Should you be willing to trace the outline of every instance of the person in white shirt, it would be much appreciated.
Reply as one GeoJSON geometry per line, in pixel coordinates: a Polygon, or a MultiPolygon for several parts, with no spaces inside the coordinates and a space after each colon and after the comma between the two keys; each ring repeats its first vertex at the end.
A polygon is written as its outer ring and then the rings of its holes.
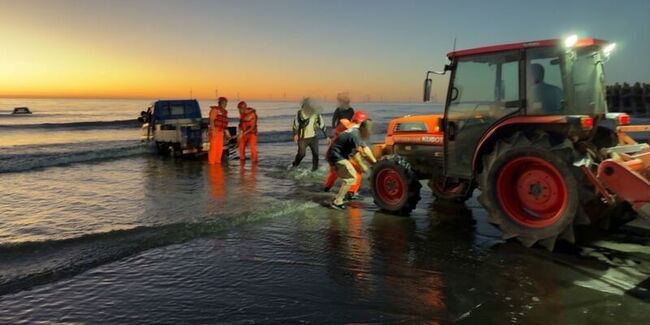
{"type": "Polygon", "coordinates": [[[312,155],[312,171],[318,170],[319,165],[318,132],[320,129],[325,135],[326,127],[320,112],[320,107],[316,104],[308,97],[305,97],[301,103],[301,108],[297,113],[294,119],[292,128],[293,132],[293,141],[298,144],[298,151],[291,166],[293,168],[297,167],[305,156],[307,147],[310,148],[312,155]]]}

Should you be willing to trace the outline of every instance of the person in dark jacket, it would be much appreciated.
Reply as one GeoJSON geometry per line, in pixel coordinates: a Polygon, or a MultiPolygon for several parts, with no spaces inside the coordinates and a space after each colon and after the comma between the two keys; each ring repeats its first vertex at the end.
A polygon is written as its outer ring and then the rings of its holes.
{"type": "Polygon", "coordinates": [[[563,108],[563,93],[562,89],[554,85],[546,83],[544,79],[545,72],[544,67],[540,64],[535,63],[530,66],[529,70],[532,81],[528,95],[530,98],[532,105],[532,109],[529,111],[533,114],[558,114],[562,112],[563,108]]]}
{"type": "Polygon", "coordinates": [[[337,98],[338,106],[334,112],[332,119],[332,131],[336,128],[342,118],[343,119],[352,120],[354,113],[354,109],[350,105],[350,100],[349,96],[345,93],[338,93],[337,98]]]}
{"type": "Polygon", "coordinates": [[[354,114],[350,127],[335,138],[326,155],[326,158],[331,167],[336,170],[337,175],[343,182],[330,207],[340,210],[346,208],[343,201],[346,195],[355,182],[357,172],[350,159],[356,151],[371,164],[378,162],[369,147],[365,144],[365,140],[369,139],[371,131],[370,120],[365,112],[359,111],[354,114]]]}

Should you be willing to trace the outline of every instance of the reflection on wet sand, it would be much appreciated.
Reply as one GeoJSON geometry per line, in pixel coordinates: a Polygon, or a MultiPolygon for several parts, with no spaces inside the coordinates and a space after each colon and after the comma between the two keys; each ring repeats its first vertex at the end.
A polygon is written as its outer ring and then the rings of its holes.
{"type": "Polygon", "coordinates": [[[255,194],[257,189],[257,172],[258,166],[256,162],[252,162],[248,167],[244,164],[239,165],[239,178],[240,184],[239,188],[243,193],[244,195],[249,197],[255,194]]]}
{"type": "Polygon", "coordinates": [[[360,209],[350,207],[345,214],[330,219],[329,244],[331,251],[342,257],[345,257],[343,266],[352,272],[351,277],[355,280],[364,278],[363,273],[367,273],[370,267],[369,258],[370,260],[368,243],[362,223],[362,215],[360,209]]]}
{"type": "Polygon", "coordinates": [[[225,197],[226,193],[226,181],[224,167],[221,165],[216,164],[214,165],[208,165],[208,179],[211,192],[212,199],[221,199],[225,197]]]}
{"type": "Polygon", "coordinates": [[[474,217],[472,210],[463,205],[434,201],[430,208],[410,217],[399,217],[376,212],[370,214],[354,205],[344,213],[328,213],[327,246],[328,276],[338,285],[354,292],[353,303],[371,306],[380,305],[384,311],[405,320],[419,322],[514,323],[536,319],[549,323],[561,323],[568,319],[590,321],[603,317],[602,308],[615,305],[619,313],[622,301],[639,304],[624,297],[617,298],[614,304],[610,294],[575,285],[581,281],[602,281],[583,273],[584,267],[597,268],[607,267],[601,262],[588,262],[589,257],[527,249],[518,245],[498,241],[499,232],[478,234],[477,228],[486,227],[484,219],[474,217]]]}
{"type": "Polygon", "coordinates": [[[359,295],[364,296],[370,293],[368,287],[369,277],[371,276],[370,269],[370,262],[369,247],[362,223],[362,215],[360,209],[350,207],[346,213],[336,213],[332,211],[329,217],[330,222],[327,234],[327,252],[330,262],[328,266],[330,270],[329,274],[336,281],[345,286],[352,285],[359,295]]]}
{"type": "Polygon", "coordinates": [[[421,244],[416,233],[417,228],[414,220],[410,218],[397,217],[385,215],[380,213],[375,213],[370,224],[370,237],[372,241],[376,259],[382,261],[378,270],[383,276],[387,297],[391,297],[391,304],[400,305],[410,313],[425,315],[432,317],[440,314],[446,310],[444,287],[445,285],[437,266],[433,265],[426,269],[421,268],[421,244]]]}
{"type": "Polygon", "coordinates": [[[446,311],[445,295],[445,285],[441,273],[419,255],[427,253],[426,242],[422,242],[417,233],[417,227],[413,219],[388,215],[378,212],[373,214],[368,224],[364,225],[363,210],[352,205],[345,214],[330,214],[327,236],[329,261],[328,268],[330,277],[342,286],[351,287],[359,302],[378,302],[391,306],[391,312],[418,315],[417,319],[439,319],[446,311]]]}

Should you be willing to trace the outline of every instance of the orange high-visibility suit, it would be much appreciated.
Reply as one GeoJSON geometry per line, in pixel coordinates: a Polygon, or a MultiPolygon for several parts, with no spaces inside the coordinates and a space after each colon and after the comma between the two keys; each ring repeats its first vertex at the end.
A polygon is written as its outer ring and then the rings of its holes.
{"type": "MultiPolygon", "coordinates": [[[[363,170],[359,164],[353,159],[349,159],[356,172],[355,179],[355,183],[351,187],[349,191],[352,193],[357,193],[361,187],[363,170]]],[[[330,168],[330,169],[325,181],[324,187],[328,189],[333,186],[338,177],[335,168],[330,168]]],[[[351,122],[347,119],[344,118],[339,120],[339,123],[336,127],[334,131],[334,136],[336,137],[342,132],[346,130],[351,126],[351,122]]]]}
{"type": "Polygon", "coordinates": [[[212,106],[209,115],[209,122],[212,127],[209,134],[210,147],[208,154],[208,164],[214,164],[221,163],[223,152],[225,132],[227,129],[228,124],[227,111],[223,108],[219,106],[212,106]]]}
{"type": "Polygon", "coordinates": [[[244,161],[246,158],[245,153],[246,145],[248,145],[250,150],[251,155],[251,159],[254,163],[258,161],[257,144],[257,115],[255,109],[248,107],[244,113],[240,114],[240,120],[239,127],[242,133],[239,142],[239,156],[241,161],[244,161]]]}

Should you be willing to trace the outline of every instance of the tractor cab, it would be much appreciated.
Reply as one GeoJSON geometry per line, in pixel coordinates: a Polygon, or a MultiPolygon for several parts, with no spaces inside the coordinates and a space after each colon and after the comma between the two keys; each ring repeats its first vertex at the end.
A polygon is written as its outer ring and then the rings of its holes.
{"type": "Polygon", "coordinates": [[[601,40],[572,38],[566,41],[549,40],[501,45],[450,52],[447,57],[451,62],[447,67],[451,74],[442,128],[445,132],[445,171],[448,176],[470,179],[474,177],[477,152],[491,133],[509,125],[516,125],[554,122],[561,133],[572,132],[572,136],[587,137],[590,130],[582,128],[580,123],[589,124],[587,117],[597,119],[607,114],[602,63],[607,59],[613,44],[601,40]],[[570,122],[576,122],[576,127],[570,128],[570,122]]]}

